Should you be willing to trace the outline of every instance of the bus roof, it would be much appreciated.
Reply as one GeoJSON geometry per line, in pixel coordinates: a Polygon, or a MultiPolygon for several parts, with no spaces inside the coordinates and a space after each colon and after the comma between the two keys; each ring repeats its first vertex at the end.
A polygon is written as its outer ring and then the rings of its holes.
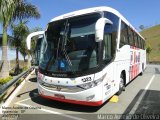
{"type": "Polygon", "coordinates": [[[103,11],[107,11],[115,14],[116,15],[122,20],[129,26],[140,36],[144,39],[136,29],[128,22],[126,18],[125,18],[116,10],[110,7],[102,6],[100,7],[96,7],[84,9],[76,11],[61,15],[50,20],[52,21],[49,22],[54,22],[55,21],[64,19],[69,18],[76,16],[83,15],[91,13],[94,13],[103,11]]]}

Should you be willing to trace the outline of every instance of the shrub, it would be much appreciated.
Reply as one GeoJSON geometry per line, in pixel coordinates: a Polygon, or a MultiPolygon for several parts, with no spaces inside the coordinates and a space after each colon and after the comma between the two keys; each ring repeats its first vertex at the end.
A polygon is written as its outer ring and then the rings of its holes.
{"type": "Polygon", "coordinates": [[[29,67],[25,66],[22,68],[22,72],[28,70],[28,68],[29,67]]]}
{"type": "Polygon", "coordinates": [[[10,76],[6,78],[1,78],[0,81],[0,85],[2,85],[6,83],[12,79],[14,78],[11,76],[10,76]]]}

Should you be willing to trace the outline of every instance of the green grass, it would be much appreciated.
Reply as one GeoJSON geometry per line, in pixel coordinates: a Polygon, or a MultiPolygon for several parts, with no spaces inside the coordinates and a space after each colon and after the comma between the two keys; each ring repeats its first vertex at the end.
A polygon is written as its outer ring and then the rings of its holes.
{"type": "Polygon", "coordinates": [[[146,38],[146,43],[150,45],[152,49],[150,56],[150,61],[157,62],[157,61],[160,62],[160,45],[159,47],[160,43],[160,25],[155,25],[157,26],[154,26],[150,28],[148,28],[140,32],[143,37],[146,38]]]}

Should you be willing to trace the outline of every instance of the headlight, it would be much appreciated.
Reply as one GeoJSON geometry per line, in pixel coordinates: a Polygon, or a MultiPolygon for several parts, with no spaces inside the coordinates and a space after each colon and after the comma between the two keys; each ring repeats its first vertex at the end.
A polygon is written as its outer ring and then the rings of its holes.
{"type": "Polygon", "coordinates": [[[42,81],[44,79],[44,75],[39,72],[38,71],[37,81],[42,81]]]}
{"type": "Polygon", "coordinates": [[[99,79],[91,82],[79,85],[77,87],[84,89],[88,89],[94,87],[98,85],[103,81],[103,77],[99,79]]]}

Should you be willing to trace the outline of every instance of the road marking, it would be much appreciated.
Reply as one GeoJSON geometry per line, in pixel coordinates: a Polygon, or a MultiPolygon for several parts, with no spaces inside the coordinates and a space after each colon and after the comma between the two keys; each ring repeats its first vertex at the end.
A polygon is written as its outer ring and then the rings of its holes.
{"type": "Polygon", "coordinates": [[[129,113],[129,114],[133,114],[131,115],[135,114],[135,112],[137,109],[139,105],[147,91],[153,81],[155,77],[155,75],[153,75],[150,80],[149,82],[142,93],[137,101],[129,113]]]}
{"type": "MultiPolygon", "coordinates": [[[[55,114],[65,117],[75,120],[87,120],[85,119],[81,119],[83,118],[76,117],[69,115],[64,114],[59,112],[49,110],[42,108],[37,110],[43,111],[48,113],[55,114]]],[[[26,107],[35,107],[33,106],[22,103],[17,102],[16,104],[15,102],[15,104],[26,107]]]]}
{"type": "Polygon", "coordinates": [[[155,77],[155,76],[154,74],[145,88],[146,91],[150,86],[155,77]]]}

